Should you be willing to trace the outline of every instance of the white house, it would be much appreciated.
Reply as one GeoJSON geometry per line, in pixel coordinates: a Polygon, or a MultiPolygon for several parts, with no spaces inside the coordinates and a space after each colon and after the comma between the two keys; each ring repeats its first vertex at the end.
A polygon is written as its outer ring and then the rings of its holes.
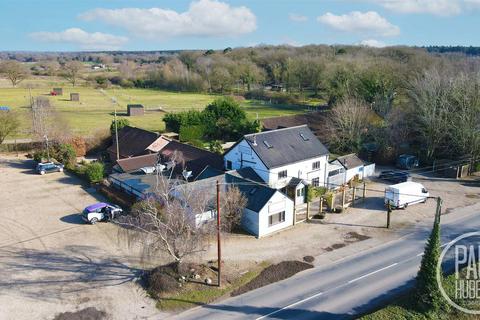
{"type": "Polygon", "coordinates": [[[375,164],[371,163],[367,164],[362,160],[355,154],[350,154],[341,156],[329,162],[329,185],[332,185],[333,187],[338,186],[339,183],[344,184],[349,182],[355,178],[362,180],[374,174],[375,168],[375,164]],[[334,178],[336,183],[331,182],[334,178]],[[338,177],[342,177],[339,180],[338,177]]]}
{"type": "Polygon", "coordinates": [[[287,186],[291,185],[292,178],[300,179],[303,183],[295,183],[295,193],[299,198],[305,193],[304,184],[311,184],[315,186],[325,186],[327,181],[329,151],[317,138],[306,125],[286,128],[246,135],[235,144],[229,151],[224,154],[225,167],[230,170],[251,167],[261,178],[266,183],[271,187],[286,193],[287,186]]]}
{"type": "MultiPolygon", "coordinates": [[[[225,192],[231,187],[237,187],[246,199],[246,204],[243,212],[241,224],[244,229],[257,237],[262,237],[293,225],[294,221],[293,217],[294,213],[294,202],[283,193],[266,185],[255,171],[250,166],[242,169],[229,171],[225,173],[212,171],[203,178],[203,174],[195,181],[188,184],[200,190],[210,190],[215,191],[214,187],[217,181],[220,181],[221,193],[225,192]]],[[[211,195],[214,200],[216,194],[213,192],[211,195]]]]}

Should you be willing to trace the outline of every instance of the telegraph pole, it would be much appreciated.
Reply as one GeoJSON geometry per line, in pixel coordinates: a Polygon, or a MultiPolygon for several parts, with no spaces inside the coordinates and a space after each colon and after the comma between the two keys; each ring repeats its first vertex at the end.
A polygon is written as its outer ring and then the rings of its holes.
{"type": "Polygon", "coordinates": [[[387,228],[390,228],[390,223],[392,208],[391,210],[391,205],[389,202],[387,205],[387,228]]]}
{"type": "Polygon", "coordinates": [[[221,285],[221,237],[220,232],[221,230],[220,225],[221,221],[220,214],[220,187],[218,179],[216,183],[217,199],[217,250],[218,256],[217,258],[218,264],[217,283],[220,288],[221,285]]]}
{"type": "Polygon", "coordinates": [[[118,131],[117,121],[116,110],[116,105],[117,103],[115,97],[112,97],[112,101],[114,105],[114,123],[115,131],[116,145],[116,149],[117,161],[120,159],[119,154],[119,148],[118,131]]]}
{"type": "Polygon", "coordinates": [[[50,156],[49,149],[48,138],[46,134],[44,137],[46,142],[46,146],[47,152],[48,162],[50,162],[50,156]]]}
{"type": "Polygon", "coordinates": [[[435,218],[438,222],[439,223],[440,223],[441,209],[442,203],[442,199],[439,197],[437,197],[437,204],[435,218]]]}

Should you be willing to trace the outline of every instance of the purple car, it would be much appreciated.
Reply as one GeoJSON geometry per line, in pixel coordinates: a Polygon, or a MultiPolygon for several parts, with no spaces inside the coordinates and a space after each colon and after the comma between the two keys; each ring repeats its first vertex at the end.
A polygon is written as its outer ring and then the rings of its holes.
{"type": "Polygon", "coordinates": [[[89,206],[85,208],[81,214],[83,220],[88,223],[93,224],[100,221],[109,221],[113,219],[117,216],[123,214],[123,210],[119,206],[115,205],[108,204],[108,203],[101,202],[89,206]]]}

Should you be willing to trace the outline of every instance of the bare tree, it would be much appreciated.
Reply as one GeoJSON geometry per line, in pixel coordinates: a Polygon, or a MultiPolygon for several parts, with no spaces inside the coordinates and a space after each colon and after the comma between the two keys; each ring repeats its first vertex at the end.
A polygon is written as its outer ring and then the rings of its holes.
{"type": "Polygon", "coordinates": [[[39,63],[39,65],[43,68],[46,75],[53,76],[57,75],[57,74],[60,69],[60,64],[55,60],[47,60],[39,63]]]}
{"type": "Polygon", "coordinates": [[[138,67],[136,63],[135,62],[130,60],[125,60],[127,61],[123,61],[118,67],[118,69],[123,78],[127,79],[131,79],[135,77],[135,74],[138,67]]]}
{"type": "Polygon", "coordinates": [[[129,231],[125,233],[129,239],[141,243],[145,254],[149,256],[160,251],[165,252],[172,258],[178,272],[181,264],[186,257],[205,250],[210,228],[209,224],[198,221],[197,214],[208,212],[211,208],[211,196],[206,189],[193,191],[191,183],[175,179],[173,174],[175,164],[183,162],[178,154],[174,154],[170,159],[171,168],[167,171],[157,172],[155,188],[149,197],[137,205],[132,215],[125,217],[119,223],[129,229],[133,229],[133,232],[129,231]]]}
{"type": "Polygon", "coordinates": [[[49,99],[46,97],[36,97],[33,101],[31,106],[32,120],[32,130],[34,135],[38,138],[42,140],[46,137],[51,140],[54,140],[58,142],[64,142],[69,140],[71,136],[70,133],[70,129],[67,122],[61,116],[51,104],[49,99]]]}
{"type": "Polygon", "coordinates": [[[17,114],[12,111],[1,111],[0,109],[0,144],[2,144],[6,137],[16,131],[20,125],[20,122],[17,114]]]}
{"type": "Polygon", "coordinates": [[[370,109],[365,103],[354,98],[347,98],[335,105],[331,110],[327,124],[330,135],[331,144],[335,145],[338,150],[343,151],[355,152],[359,150],[364,136],[368,129],[368,118],[370,113],[370,109]]]}
{"type": "Polygon", "coordinates": [[[243,211],[247,203],[247,199],[241,192],[238,187],[231,186],[222,194],[221,201],[221,226],[222,230],[226,232],[230,232],[240,227],[243,211]]]}
{"type": "Polygon", "coordinates": [[[20,63],[17,61],[12,60],[8,60],[3,62],[0,64],[0,73],[4,74],[10,81],[11,82],[13,87],[15,87],[22,81],[28,77],[29,73],[27,69],[20,63]]]}
{"type": "Polygon", "coordinates": [[[451,78],[443,76],[436,70],[432,69],[415,79],[411,84],[411,88],[409,94],[414,106],[416,118],[417,130],[423,144],[423,147],[426,152],[426,158],[430,160],[433,159],[434,155],[440,150],[448,135],[451,121],[452,110],[449,98],[451,87],[451,78]]]}
{"type": "Polygon", "coordinates": [[[76,83],[81,74],[82,68],[83,70],[83,65],[81,62],[77,61],[69,61],[64,64],[63,68],[63,77],[73,85],[71,86],[75,86],[76,83]]]}

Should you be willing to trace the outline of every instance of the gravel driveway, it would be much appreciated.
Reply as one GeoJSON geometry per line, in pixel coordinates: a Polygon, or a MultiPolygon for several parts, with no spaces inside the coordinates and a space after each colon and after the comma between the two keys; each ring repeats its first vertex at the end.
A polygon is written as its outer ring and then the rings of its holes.
{"type": "Polygon", "coordinates": [[[41,176],[33,172],[34,165],[32,161],[0,155],[0,319],[52,319],[57,313],[78,310],[93,306],[100,310],[106,311],[109,319],[142,319],[158,313],[152,300],[145,296],[144,291],[134,282],[141,270],[131,266],[139,266],[138,254],[118,239],[117,226],[106,223],[100,223],[94,226],[84,224],[77,214],[87,205],[102,200],[94,192],[82,186],[80,179],[61,173],[54,173],[41,176]]]}

